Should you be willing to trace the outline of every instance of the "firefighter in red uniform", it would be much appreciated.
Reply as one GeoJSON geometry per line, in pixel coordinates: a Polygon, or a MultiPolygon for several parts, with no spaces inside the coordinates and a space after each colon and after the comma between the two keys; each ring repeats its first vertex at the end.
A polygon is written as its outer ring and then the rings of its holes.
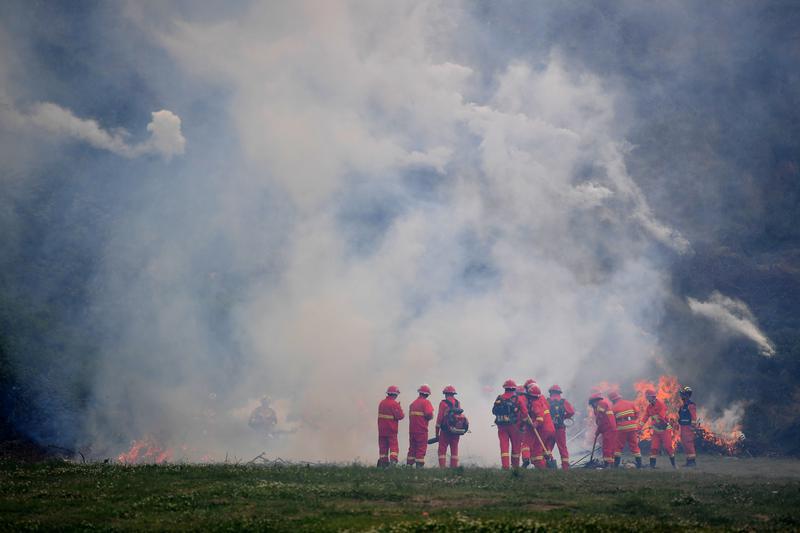
{"type": "Polygon", "coordinates": [[[492,412],[495,416],[495,423],[498,428],[498,436],[500,445],[502,469],[509,469],[511,465],[516,468],[520,466],[520,425],[527,423],[528,415],[527,406],[516,394],[516,383],[511,378],[503,383],[504,393],[497,397],[492,408],[492,412]]]}
{"type": "Polygon", "coordinates": [[[630,451],[634,456],[637,468],[642,468],[642,462],[638,436],[638,422],[639,414],[634,402],[622,398],[617,391],[611,391],[608,396],[612,403],[612,409],[615,415],[617,431],[616,438],[616,450],[614,460],[615,468],[620,465],[621,459],[625,444],[627,443],[630,451]]]}
{"type": "Polygon", "coordinates": [[[452,433],[447,430],[447,419],[449,412],[453,409],[460,410],[460,403],[455,397],[457,391],[452,385],[448,385],[442,391],[445,397],[439,404],[438,409],[436,427],[436,436],[438,439],[438,458],[440,468],[446,468],[447,448],[450,447],[450,467],[454,468],[458,467],[458,448],[460,435],[452,433]]]}
{"type": "Polygon", "coordinates": [[[603,461],[606,468],[613,466],[616,449],[616,423],[613,411],[608,402],[604,399],[600,393],[593,393],[590,397],[589,404],[594,410],[595,421],[597,425],[595,436],[602,435],[602,439],[603,461]]]}
{"type": "Polygon", "coordinates": [[[542,397],[540,388],[533,382],[526,389],[526,395],[528,399],[527,405],[529,416],[528,420],[530,425],[523,434],[524,441],[522,450],[523,458],[523,466],[527,467],[531,461],[538,470],[546,468],[545,456],[551,458],[550,451],[555,443],[555,428],[551,416],[547,400],[542,397]]]}
{"type": "Polygon", "coordinates": [[[555,383],[549,390],[550,397],[548,400],[551,416],[554,424],[555,432],[555,444],[551,445],[549,450],[552,457],[553,448],[557,445],[561,457],[562,469],[569,470],[569,455],[567,447],[566,430],[565,420],[570,419],[574,416],[575,412],[574,408],[566,399],[562,398],[562,389],[555,383]]]}
{"type": "Polygon", "coordinates": [[[692,390],[690,386],[686,386],[681,389],[680,394],[682,400],[682,404],[679,410],[680,437],[683,448],[686,455],[686,467],[692,467],[696,466],[695,436],[695,431],[697,427],[697,422],[696,405],[690,398],[692,394],[692,390]]]}
{"type": "Polygon", "coordinates": [[[412,402],[409,408],[409,448],[407,458],[407,465],[414,465],[418,468],[424,467],[428,436],[428,429],[429,421],[434,417],[433,407],[428,398],[431,393],[431,389],[427,384],[423,384],[418,389],[419,397],[412,402]]]}
{"type": "Polygon", "coordinates": [[[656,468],[656,461],[661,447],[663,446],[669,457],[672,468],[676,467],[675,462],[674,451],[672,439],[672,428],[668,420],[666,404],[661,400],[657,399],[656,392],[652,389],[648,389],[645,393],[648,404],[646,409],[639,423],[639,430],[641,431],[647,422],[650,422],[652,430],[650,458],[650,468],[656,468]]]}
{"type": "Polygon", "coordinates": [[[397,401],[397,397],[400,392],[397,386],[392,385],[387,388],[387,397],[380,402],[378,409],[379,456],[378,467],[385,467],[398,462],[399,449],[397,436],[398,432],[398,421],[404,419],[404,413],[402,407],[397,401]]]}

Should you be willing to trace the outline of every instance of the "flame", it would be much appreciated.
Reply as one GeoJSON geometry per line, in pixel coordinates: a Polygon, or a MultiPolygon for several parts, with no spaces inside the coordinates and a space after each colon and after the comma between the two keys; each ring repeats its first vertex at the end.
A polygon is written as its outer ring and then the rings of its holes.
{"type": "Polygon", "coordinates": [[[118,462],[126,464],[139,464],[148,463],[161,464],[172,460],[174,455],[173,449],[168,448],[164,448],[160,446],[152,435],[147,435],[142,439],[133,441],[129,450],[120,454],[117,458],[118,462]]]}

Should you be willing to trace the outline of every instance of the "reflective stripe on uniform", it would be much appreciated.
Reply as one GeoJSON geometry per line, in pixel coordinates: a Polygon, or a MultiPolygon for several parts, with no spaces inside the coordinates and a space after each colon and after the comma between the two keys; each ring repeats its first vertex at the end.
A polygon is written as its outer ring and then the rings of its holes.
{"type": "Polygon", "coordinates": [[[620,418],[634,414],[634,410],[630,409],[632,410],[627,410],[616,413],[616,417],[619,418],[620,418]]]}
{"type": "Polygon", "coordinates": [[[411,411],[410,414],[410,416],[424,416],[424,412],[415,411],[411,411]]]}
{"type": "Polygon", "coordinates": [[[550,414],[550,410],[546,410],[545,409],[544,414],[550,414]]]}
{"type": "Polygon", "coordinates": [[[501,457],[507,457],[511,455],[507,452],[503,452],[505,453],[501,453],[501,457]]]}
{"type": "Polygon", "coordinates": [[[540,461],[544,459],[544,456],[534,456],[533,459],[535,461],[540,461]]]}
{"type": "Polygon", "coordinates": [[[635,423],[633,424],[618,426],[617,425],[617,430],[620,431],[631,431],[635,430],[638,426],[639,425],[635,423]]]}
{"type": "Polygon", "coordinates": [[[537,416],[536,421],[543,421],[543,417],[538,417],[537,416]]]}
{"type": "Polygon", "coordinates": [[[379,414],[378,417],[380,419],[389,419],[394,420],[395,417],[392,415],[383,414],[379,414]]]}

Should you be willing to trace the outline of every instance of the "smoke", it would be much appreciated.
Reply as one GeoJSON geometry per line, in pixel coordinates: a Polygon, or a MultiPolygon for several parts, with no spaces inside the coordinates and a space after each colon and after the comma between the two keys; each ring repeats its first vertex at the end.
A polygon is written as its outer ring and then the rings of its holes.
{"type": "Polygon", "coordinates": [[[716,324],[721,331],[728,335],[742,337],[752,340],[759,348],[760,353],[764,356],[769,357],[775,355],[775,347],[771,340],[761,331],[753,314],[744,302],[726,296],[718,292],[714,292],[708,301],[703,302],[692,298],[687,299],[689,307],[693,313],[707,318],[716,324]]]}
{"type": "MultiPolygon", "coordinates": [[[[376,408],[388,384],[398,385],[406,407],[420,383],[430,383],[435,393],[452,382],[471,421],[472,433],[463,439],[461,455],[466,462],[494,464],[498,457],[489,406],[506,378],[534,378],[545,387],[556,381],[577,405],[598,381],[633,382],[664,355],[658,330],[665,302],[671,298],[669,268],[674,256],[687,256],[692,248],[685,234],[662,216],[668,197],[656,202],[639,185],[664,175],[629,165],[641,149],[630,141],[645,113],[631,104],[636,87],[622,76],[577,60],[568,35],[548,41],[535,31],[523,50],[514,35],[489,27],[490,16],[460,3],[255,3],[226,10],[195,3],[190,11],[169,4],[126,4],[123,14],[102,7],[86,33],[111,56],[88,66],[109,85],[125,87],[120,96],[89,103],[73,95],[89,85],[95,97],[111,94],[70,73],[53,75],[46,87],[72,87],[63,98],[32,94],[5,80],[23,112],[14,127],[73,140],[122,156],[111,164],[94,153],[85,178],[77,162],[75,190],[107,208],[98,237],[75,326],[90,323],[97,355],[81,367],[81,424],[63,440],[90,447],[95,457],[115,456],[134,439],[150,435],[165,446],[189,446],[188,458],[267,455],[293,459],[373,461],[376,408]],[[279,421],[275,436],[265,437],[247,426],[248,413],[269,393],[279,421]],[[154,110],[145,141],[131,139],[140,110],[154,110]],[[140,156],[178,157],[168,169],[140,156]],[[101,193],[94,191],[111,167],[115,177],[101,193]],[[101,68],[121,62],[136,75],[101,68]]],[[[745,305],[721,296],[707,302],[689,301],[691,309],[764,346],[771,346],[745,305]]],[[[538,28],[551,23],[559,9],[531,5],[523,16],[538,28]]],[[[52,157],[69,167],[81,158],[60,146],[52,157]]],[[[41,390],[67,386],[52,379],[41,390]]]]}
{"type": "Polygon", "coordinates": [[[130,158],[152,154],[159,155],[168,160],[174,156],[184,153],[186,141],[181,132],[181,119],[169,110],[162,110],[152,113],[152,120],[147,126],[150,137],[139,144],[130,144],[130,133],[123,129],[111,131],[102,128],[95,120],[76,117],[72,112],[53,103],[46,102],[34,105],[28,114],[13,113],[19,126],[32,126],[60,138],[73,139],[85,142],[96,148],[109,151],[121,156],[130,158]]]}

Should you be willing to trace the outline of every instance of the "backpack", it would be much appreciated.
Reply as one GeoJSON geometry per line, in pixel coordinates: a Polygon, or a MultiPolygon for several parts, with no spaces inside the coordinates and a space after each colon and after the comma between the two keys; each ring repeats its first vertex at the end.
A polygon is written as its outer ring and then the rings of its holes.
{"type": "Polygon", "coordinates": [[[465,434],[469,428],[469,423],[467,418],[463,413],[463,409],[461,409],[458,400],[455,400],[455,404],[451,404],[448,400],[444,401],[450,406],[444,418],[443,430],[452,435],[457,435],[459,436],[465,434]]]}
{"type": "Polygon", "coordinates": [[[519,408],[518,399],[515,395],[505,400],[502,396],[498,396],[493,407],[492,412],[495,416],[495,424],[499,426],[514,424],[518,422],[519,418],[519,408]]]}
{"type": "Polygon", "coordinates": [[[566,427],[564,422],[565,418],[566,412],[564,405],[565,400],[563,398],[557,399],[551,399],[553,398],[547,400],[550,407],[550,411],[551,417],[556,428],[561,428],[566,427]]]}

